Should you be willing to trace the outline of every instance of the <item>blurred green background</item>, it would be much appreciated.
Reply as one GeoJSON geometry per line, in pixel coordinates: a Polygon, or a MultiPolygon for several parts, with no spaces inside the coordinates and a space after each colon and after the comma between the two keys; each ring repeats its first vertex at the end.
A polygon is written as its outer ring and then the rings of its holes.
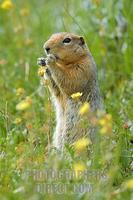
{"type": "MultiPolygon", "coordinates": [[[[132,199],[133,181],[133,163],[132,158],[133,154],[133,110],[133,58],[133,28],[132,24],[133,16],[133,0],[66,0],[41,0],[37,1],[33,0],[22,1],[20,0],[4,1],[0,0],[0,90],[1,94],[0,101],[0,169],[1,173],[0,178],[0,199],[4,200],[9,199],[76,199],[95,199],[99,200],[104,199],[132,199]],[[84,157],[84,163],[86,164],[91,161],[95,163],[91,168],[102,169],[108,162],[109,166],[107,173],[108,179],[106,184],[101,182],[93,181],[96,186],[93,193],[77,194],[71,195],[71,191],[63,195],[37,193],[34,188],[35,184],[31,177],[27,182],[22,175],[26,170],[46,167],[50,168],[54,165],[59,169],[71,169],[74,163],[79,162],[79,156],[73,156],[73,153],[68,149],[72,159],[62,158],[57,154],[47,156],[48,147],[51,140],[55,122],[54,110],[51,104],[49,92],[47,88],[40,88],[40,79],[37,73],[38,67],[36,63],[37,58],[43,56],[43,44],[52,33],[65,31],[83,35],[93,55],[97,65],[99,82],[106,110],[112,115],[113,132],[109,141],[102,140],[99,148],[95,150],[95,153],[92,158],[84,157]],[[23,110],[17,110],[16,105],[28,98],[30,99],[26,105],[28,106],[23,110]]],[[[73,182],[70,182],[70,191],[73,182]]],[[[83,184],[83,179],[79,181],[83,184]]]]}

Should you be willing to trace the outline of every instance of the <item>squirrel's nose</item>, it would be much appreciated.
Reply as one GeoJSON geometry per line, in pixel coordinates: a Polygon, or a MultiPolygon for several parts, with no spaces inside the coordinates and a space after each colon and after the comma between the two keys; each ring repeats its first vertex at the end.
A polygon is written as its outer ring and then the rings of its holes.
{"type": "Polygon", "coordinates": [[[47,47],[45,49],[48,54],[50,50],[50,49],[51,48],[47,47]]]}

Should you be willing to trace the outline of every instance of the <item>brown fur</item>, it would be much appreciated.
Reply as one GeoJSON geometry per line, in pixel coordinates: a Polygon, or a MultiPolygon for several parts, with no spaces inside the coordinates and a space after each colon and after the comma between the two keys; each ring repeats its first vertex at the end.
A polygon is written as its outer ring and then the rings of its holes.
{"type": "Polygon", "coordinates": [[[49,48],[49,52],[47,52],[46,62],[48,69],[47,78],[51,81],[50,90],[52,95],[54,99],[54,103],[56,108],[57,120],[57,124],[56,129],[54,134],[53,145],[57,148],[61,150],[64,146],[65,141],[73,142],[75,138],[79,138],[84,136],[75,129],[77,122],[78,124],[79,118],[78,113],[79,107],[83,102],[88,101],[90,104],[92,112],[97,109],[101,108],[101,103],[99,89],[97,79],[96,66],[92,56],[89,50],[82,37],[71,33],[61,33],[53,34],[44,45],[44,49],[49,48]],[[71,97],[72,94],[78,92],[82,92],[83,94],[79,102],[75,102],[71,97]],[[66,37],[71,39],[70,43],[62,43],[66,37]],[[73,131],[73,135],[67,134],[73,131]]]}

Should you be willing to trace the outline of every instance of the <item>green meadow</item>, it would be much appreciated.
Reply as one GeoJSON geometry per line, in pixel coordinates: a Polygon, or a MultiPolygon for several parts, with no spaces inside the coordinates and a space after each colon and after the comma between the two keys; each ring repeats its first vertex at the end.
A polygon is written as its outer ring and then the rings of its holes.
{"type": "Polygon", "coordinates": [[[55,0],[29,0],[25,1],[17,0],[0,0],[0,200],[49,200],[58,199],[65,200],[69,199],[74,200],[129,200],[133,199],[133,24],[133,0],[127,0],[55,0]],[[40,84],[40,78],[38,74],[37,58],[44,56],[43,45],[52,33],[61,32],[72,32],[81,35],[85,38],[87,44],[93,55],[97,65],[99,83],[107,115],[103,117],[98,134],[98,142],[93,148],[93,152],[91,151],[92,145],[90,141],[89,145],[90,151],[89,156],[84,147],[85,143],[82,140],[74,149],[67,145],[63,156],[58,152],[50,150],[50,146],[55,125],[55,114],[48,87],[40,84]],[[107,131],[108,123],[111,128],[107,131]]]}

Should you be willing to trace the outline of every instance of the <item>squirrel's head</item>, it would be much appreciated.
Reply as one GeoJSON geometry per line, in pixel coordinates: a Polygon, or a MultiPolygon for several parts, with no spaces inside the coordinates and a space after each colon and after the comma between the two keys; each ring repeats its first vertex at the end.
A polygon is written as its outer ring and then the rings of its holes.
{"type": "Polygon", "coordinates": [[[54,34],[48,39],[44,45],[44,49],[47,55],[48,54],[52,54],[58,59],[65,63],[71,63],[75,62],[80,59],[80,58],[85,56],[88,55],[88,49],[83,38],[83,37],[76,35],[72,33],[62,32],[63,33],[58,33],[54,34]]]}

